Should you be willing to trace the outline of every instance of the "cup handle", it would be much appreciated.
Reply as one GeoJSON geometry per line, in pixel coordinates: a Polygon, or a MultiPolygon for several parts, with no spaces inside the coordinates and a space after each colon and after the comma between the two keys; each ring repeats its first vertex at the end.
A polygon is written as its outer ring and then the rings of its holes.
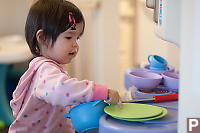
{"type": "Polygon", "coordinates": [[[148,57],[148,61],[150,64],[151,60],[150,62],[150,57],[154,56],[153,55],[149,55],[148,57]]]}
{"type": "Polygon", "coordinates": [[[165,69],[169,71],[170,69],[167,65],[167,69],[165,69]]]}
{"type": "Polygon", "coordinates": [[[70,113],[66,113],[65,115],[64,113],[64,117],[69,118],[71,118],[70,113]]]}

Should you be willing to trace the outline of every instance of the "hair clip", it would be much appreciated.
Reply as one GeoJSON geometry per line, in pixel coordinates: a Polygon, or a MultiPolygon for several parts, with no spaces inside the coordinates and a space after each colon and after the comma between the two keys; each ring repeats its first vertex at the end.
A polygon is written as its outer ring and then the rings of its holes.
{"type": "Polygon", "coordinates": [[[71,30],[76,30],[76,26],[75,19],[72,13],[72,12],[67,13],[69,14],[69,23],[71,30]]]}

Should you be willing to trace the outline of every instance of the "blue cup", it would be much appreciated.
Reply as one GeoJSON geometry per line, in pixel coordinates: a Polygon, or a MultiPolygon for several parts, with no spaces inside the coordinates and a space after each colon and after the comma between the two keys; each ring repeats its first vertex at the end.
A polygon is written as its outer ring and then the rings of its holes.
{"type": "Polygon", "coordinates": [[[148,57],[148,61],[150,64],[150,70],[155,70],[159,71],[166,70],[167,69],[167,65],[168,63],[163,57],[156,55],[149,55],[148,57]]]}
{"type": "Polygon", "coordinates": [[[151,69],[149,70],[159,71],[163,71],[167,69],[168,68],[162,67],[150,67],[152,66],[148,67],[151,69]]]}

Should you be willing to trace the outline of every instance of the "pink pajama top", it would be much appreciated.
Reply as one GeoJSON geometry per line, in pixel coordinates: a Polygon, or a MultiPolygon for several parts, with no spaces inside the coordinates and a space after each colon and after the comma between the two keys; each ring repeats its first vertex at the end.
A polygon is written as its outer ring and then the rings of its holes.
{"type": "Polygon", "coordinates": [[[76,105],[81,103],[90,101],[106,99],[108,91],[106,86],[98,85],[92,81],[84,80],[80,81],[75,78],[70,78],[65,70],[59,64],[52,60],[48,59],[44,57],[37,57],[30,62],[28,70],[24,73],[19,82],[17,87],[13,94],[13,98],[10,103],[11,109],[12,107],[13,114],[16,119],[10,126],[9,133],[73,133],[75,132],[72,125],[71,120],[64,117],[64,114],[68,112],[71,105],[76,105]]]}

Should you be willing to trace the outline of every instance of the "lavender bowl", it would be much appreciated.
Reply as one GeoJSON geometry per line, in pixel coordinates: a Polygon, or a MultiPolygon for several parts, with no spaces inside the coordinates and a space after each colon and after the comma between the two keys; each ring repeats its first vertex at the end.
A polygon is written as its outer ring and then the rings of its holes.
{"type": "Polygon", "coordinates": [[[177,91],[178,91],[179,85],[179,74],[178,73],[170,72],[165,72],[162,74],[163,80],[164,86],[165,86],[169,89],[171,89],[177,91]]]}
{"type": "Polygon", "coordinates": [[[152,72],[142,71],[133,71],[135,72],[130,72],[129,75],[129,79],[131,84],[135,86],[136,88],[144,90],[150,90],[157,87],[160,83],[162,79],[162,76],[158,74],[152,72]]]}

